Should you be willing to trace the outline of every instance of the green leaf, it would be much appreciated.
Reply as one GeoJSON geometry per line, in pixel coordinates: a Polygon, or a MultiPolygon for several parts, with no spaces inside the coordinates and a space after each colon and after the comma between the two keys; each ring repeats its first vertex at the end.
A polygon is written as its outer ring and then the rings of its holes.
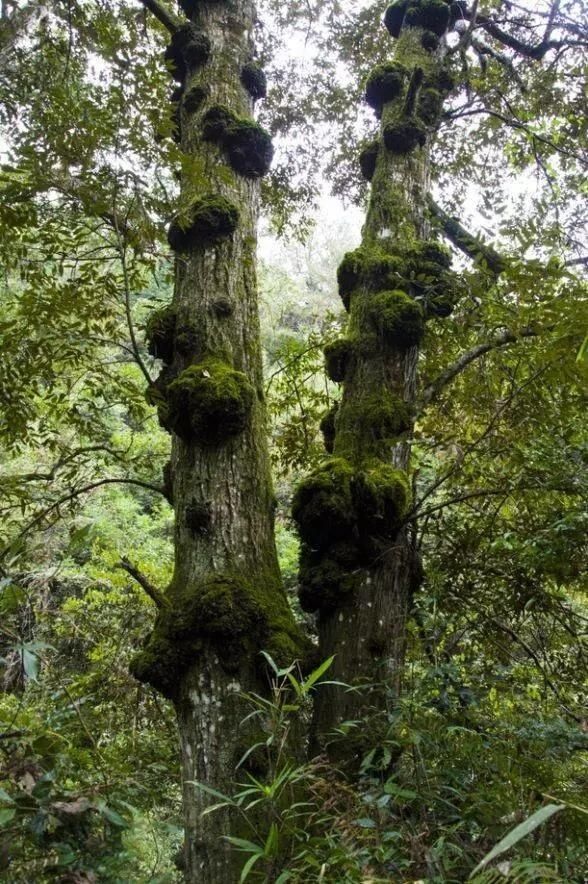
{"type": "Polygon", "coordinates": [[[522,823],[517,826],[500,841],[482,860],[474,870],[470,876],[470,880],[477,873],[483,869],[496,858],[510,849],[521,840],[557,813],[565,809],[566,805],[560,805],[550,804],[543,807],[538,810],[522,823]]]}
{"type": "Polygon", "coordinates": [[[11,821],[14,817],[16,813],[16,809],[12,808],[2,808],[0,811],[0,827],[4,826],[11,821]]]}
{"type": "Polygon", "coordinates": [[[247,861],[244,866],[239,879],[240,883],[246,881],[253,867],[258,860],[264,855],[260,853],[256,853],[251,856],[247,861]]]}

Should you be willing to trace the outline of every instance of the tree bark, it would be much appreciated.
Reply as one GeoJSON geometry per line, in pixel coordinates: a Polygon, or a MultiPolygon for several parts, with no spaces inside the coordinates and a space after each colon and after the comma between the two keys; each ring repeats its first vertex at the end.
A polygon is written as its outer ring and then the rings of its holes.
{"type": "MultiPolygon", "coordinates": [[[[252,736],[242,722],[249,711],[243,692],[267,693],[268,683],[259,651],[265,649],[282,664],[300,656],[299,636],[281,584],[273,532],[274,504],[267,447],[255,264],[260,175],[259,156],[253,155],[254,169],[238,164],[252,144],[243,140],[241,123],[252,124],[253,97],[242,81],[242,68],[251,61],[255,12],[252,2],[211,2],[182,4],[191,15],[192,31],[182,25],[172,39],[172,63],[185,71],[175,95],[177,136],[184,155],[178,216],[170,231],[170,243],[177,248],[175,293],[171,309],[153,321],[151,344],[167,363],[150,394],[159,408],[160,420],[173,434],[172,459],[166,482],[176,516],[174,575],[151,637],[134,662],[135,674],[170,697],[176,706],[181,748],[185,828],[185,880],[202,884],[227,884],[238,879],[237,861],[225,837],[238,829],[239,821],[231,810],[201,814],[216,798],[194,785],[199,783],[223,793],[232,792],[236,766],[252,736]],[[221,205],[221,228],[229,216],[232,225],[220,232],[210,227],[210,205],[221,205]],[[204,124],[221,108],[225,129],[204,135],[204,124]],[[192,209],[208,200],[196,231],[192,209]],[[213,204],[219,196],[227,202],[213,204]]],[[[267,142],[257,129],[250,130],[268,154],[267,142]]]]}
{"type": "MultiPolygon", "coordinates": [[[[352,692],[334,684],[323,686],[316,697],[312,748],[356,766],[375,735],[366,736],[363,728],[352,729],[344,740],[332,739],[334,729],[343,721],[361,721],[369,710],[371,726],[377,729],[378,713],[385,713],[400,691],[411,597],[422,578],[420,563],[409,532],[401,523],[409,502],[396,492],[396,512],[388,504],[402,475],[407,489],[417,390],[417,369],[424,319],[451,312],[447,291],[457,284],[449,269],[449,257],[430,238],[427,199],[430,182],[430,142],[440,119],[443,99],[451,86],[443,67],[443,46],[423,49],[424,28],[403,24],[390,70],[376,69],[368,81],[366,96],[382,117],[378,143],[369,148],[376,157],[369,206],[360,249],[345,258],[339,272],[340,290],[349,313],[345,362],[331,378],[343,382],[342,399],[336,418],[331,475],[345,462],[351,470],[351,501],[355,520],[345,539],[346,553],[332,539],[312,540],[307,510],[295,503],[294,517],[298,521],[303,541],[301,560],[301,601],[308,610],[318,610],[320,658],[336,656],[328,678],[363,688],[352,692]],[[338,584],[325,600],[325,576],[338,568],[341,561],[338,584]],[[322,587],[311,593],[307,583],[320,582],[322,572],[322,587]]],[[[313,477],[298,493],[312,497],[313,477]]]]}

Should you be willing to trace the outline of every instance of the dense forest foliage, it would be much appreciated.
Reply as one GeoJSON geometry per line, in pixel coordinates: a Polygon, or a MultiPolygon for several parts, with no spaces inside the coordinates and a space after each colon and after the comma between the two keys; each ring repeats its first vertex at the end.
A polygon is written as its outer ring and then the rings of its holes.
{"type": "MultiPolygon", "coordinates": [[[[231,10],[228,47],[254,35],[234,21],[253,14],[249,2],[16,1],[3,3],[0,24],[0,259],[0,881],[21,882],[327,881],[332,882],[585,882],[588,878],[587,542],[588,512],[586,219],[588,19],[580,2],[450,4],[435,0],[392,4],[403,11],[397,29],[385,2],[262,2],[257,11],[255,64],[221,74],[174,97],[171,77],[181,55],[163,51],[183,15],[208,26],[212,47],[222,45],[222,8],[231,10]],[[429,175],[416,226],[418,243],[442,242],[443,272],[411,270],[410,297],[419,292],[418,335],[382,357],[390,365],[415,368],[409,422],[394,433],[392,464],[406,473],[406,503],[387,534],[366,506],[364,522],[377,521],[369,561],[320,559],[309,539],[300,501],[341,457],[343,437],[376,436],[338,359],[365,319],[340,272],[368,245],[380,196],[394,177],[388,165],[393,65],[416,32],[424,59],[446,52],[424,86],[412,70],[404,107],[412,121],[411,89],[434,104],[421,152],[429,175]],[[199,634],[191,665],[210,654],[237,656],[225,679],[239,688],[238,722],[217,737],[236,754],[224,781],[195,782],[182,771],[177,744],[187,717],[173,684],[185,675],[171,653],[145,678],[145,654],[155,648],[184,563],[203,559],[216,526],[227,546],[242,529],[237,506],[254,511],[258,500],[227,497],[216,523],[195,503],[179,511],[178,498],[218,468],[235,485],[238,461],[214,461],[220,444],[189,439],[176,414],[162,414],[183,375],[169,367],[180,359],[194,366],[196,349],[207,380],[230,351],[261,404],[251,420],[251,439],[267,438],[273,484],[270,505],[281,578],[279,593],[259,592],[268,610],[286,591],[289,622],[250,643],[260,611],[234,591],[230,611],[243,620],[240,633],[215,599],[216,633],[199,634]],[[368,678],[342,666],[341,636],[331,654],[328,594],[356,593],[355,578],[386,559],[399,536],[412,557],[406,574],[395,668],[383,667],[385,639],[368,678]],[[181,268],[181,219],[190,212],[185,189],[210,187],[237,202],[244,230],[231,262],[216,239],[181,268]],[[205,820],[219,819],[235,876],[198,877],[190,844],[197,843],[202,799],[205,820]],[[245,171],[236,132],[246,130],[257,146],[272,134],[275,154],[270,170],[245,171]],[[214,321],[186,313],[200,273],[215,292],[214,321]],[[209,117],[207,138],[194,134],[215,79],[232,115],[209,117]],[[321,733],[321,698],[337,695],[346,713],[321,733]],[[175,328],[172,359],[160,319],[172,301],[184,324],[175,328]],[[446,9],[439,36],[423,26],[424,6],[446,9]],[[223,289],[247,307],[229,319],[223,289]],[[255,260],[256,192],[261,176],[261,219],[255,260]],[[257,124],[244,121],[254,105],[257,124]]],[[[329,502],[314,520],[313,533],[334,532],[341,511],[329,502]]],[[[246,450],[260,458],[254,487],[266,496],[263,442],[246,450]]],[[[202,693],[190,715],[204,719],[213,700],[202,693]]],[[[353,355],[368,377],[375,355],[353,355]]],[[[391,391],[373,388],[379,407],[391,391]]]]}

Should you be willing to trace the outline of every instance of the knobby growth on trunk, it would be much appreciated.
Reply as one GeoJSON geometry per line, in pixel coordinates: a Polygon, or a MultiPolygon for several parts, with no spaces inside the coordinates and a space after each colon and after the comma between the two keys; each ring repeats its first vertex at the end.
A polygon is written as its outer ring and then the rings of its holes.
{"type": "MultiPolygon", "coordinates": [[[[433,0],[394,4],[386,11],[385,24],[396,43],[392,62],[377,66],[367,80],[365,98],[380,120],[379,136],[359,157],[363,174],[373,184],[360,247],[345,256],[338,272],[339,292],[349,316],[346,335],[325,350],[327,374],[343,387],[340,404],[322,421],[328,459],[298,487],[292,510],[302,542],[300,569],[300,601],[305,610],[317,613],[321,657],[336,656],[331,673],[335,678],[364,688],[351,693],[336,685],[324,686],[316,700],[314,734],[316,750],[328,744],[335,726],[344,720],[356,720],[370,709],[385,714],[387,694],[399,690],[410,600],[423,578],[420,560],[405,520],[411,506],[410,453],[417,406],[417,365],[427,323],[450,316],[462,289],[459,275],[451,270],[451,254],[432,234],[428,201],[430,182],[430,145],[441,117],[444,100],[455,85],[446,60],[445,34],[463,13],[462,5],[433,0]]],[[[361,737],[331,744],[331,753],[358,760],[362,755],[361,737]]]]}
{"type": "Polygon", "coordinates": [[[177,257],[173,303],[152,315],[148,329],[150,352],[165,364],[147,396],[157,408],[161,425],[173,435],[171,462],[166,471],[166,490],[175,510],[175,566],[172,581],[163,595],[153,633],[133,663],[134,674],[175,702],[181,745],[186,833],[186,879],[203,883],[233,881],[235,865],[223,836],[236,829],[229,812],[201,815],[212,800],[195,782],[220,791],[227,790],[252,735],[240,725],[247,712],[241,692],[266,690],[261,649],[283,664],[300,657],[301,640],[281,584],[273,533],[274,504],[266,441],[255,263],[260,178],[269,170],[273,150],[269,134],[253,120],[254,102],[265,95],[265,77],[254,61],[252,40],[255,12],[251,2],[183,2],[179,3],[186,18],[179,22],[157,3],[145,3],[172,33],[165,59],[176,85],[171,95],[176,138],[184,154],[178,210],[169,227],[168,240],[177,257]]]}

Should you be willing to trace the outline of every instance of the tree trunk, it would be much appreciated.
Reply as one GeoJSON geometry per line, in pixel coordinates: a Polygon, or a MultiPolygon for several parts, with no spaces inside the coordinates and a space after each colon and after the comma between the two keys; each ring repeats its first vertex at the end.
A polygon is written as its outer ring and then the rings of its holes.
{"type": "Polygon", "coordinates": [[[335,685],[325,685],[317,695],[314,722],[314,751],[327,747],[334,758],[358,762],[367,746],[363,729],[352,730],[346,740],[330,742],[333,729],[344,720],[358,720],[374,709],[383,713],[399,691],[406,644],[407,620],[411,596],[421,579],[420,565],[404,520],[410,505],[409,467],[417,385],[417,366],[425,319],[450,312],[456,280],[449,270],[450,256],[436,243],[429,241],[427,206],[430,172],[429,143],[440,118],[443,96],[452,86],[442,63],[443,50],[428,31],[405,23],[399,36],[392,64],[375,68],[366,85],[366,98],[381,118],[379,138],[362,155],[362,169],[374,181],[360,249],[345,256],[339,271],[340,292],[350,315],[346,337],[325,350],[327,369],[332,379],[343,383],[342,400],[334,420],[333,458],[300,485],[292,511],[302,538],[300,593],[303,608],[317,611],[321,659],[336,655],[328,679],[365,687],[354,693],[335,685]]]}
{"type": "Polygon", "coordinates": [[[240,724],[249,711],[241,692],[268,692],[260,651],[265,648],[278,662],[287,663],[300,656],[300,638],[281,584],[273,533],[274,503],[267,450],[255,265],[260,178],[272,159],[270,138],[251,118],[254,100],[263,93],[263,74],[251,65],[254,6],[249,2],[183,2],[192,19],[174,34],[168,56],[181,84],[175,95],[179,143],[186,158],[181,173],[180,210],[169,231],[170,244],[177,252],[174,304],[153,316],[149,327],[152,352],[167,363],[150,394],[159,411],[160,421],[173,435],[172,458],[167,481],[176,516],[174,574],[150,640],[134,663],[134,673],[175,701],[180,736],[186,832],[186,881],[202,884],[225,884],[238,879],[235,859],[224,836],[235,831],[238,822],[228,810],[202,816],[202,811],[217,800],[195,786],[196,781],[223,793],[231,791],[237,763],[247,747],[251,734],[240,724]]]}

